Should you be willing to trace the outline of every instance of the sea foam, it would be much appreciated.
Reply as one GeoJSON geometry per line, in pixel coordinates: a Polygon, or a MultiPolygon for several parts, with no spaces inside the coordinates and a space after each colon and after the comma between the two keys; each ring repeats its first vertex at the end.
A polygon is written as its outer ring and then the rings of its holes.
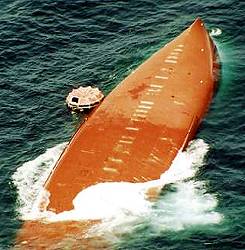
{"type": "Polygon", "coordinates": [[[215,37],[220,36],[222,34],[222,30],[219,28],[212,28],[210,34],[210,36],[215,37]]]}
{"type": "Polygon", "coordinates": [[[142,223],[147,223],[155,230],[180,230],[190,226],[202,224],[218,223],[222,220],[222,215],[216,212],[217,200],[215,195],[207,193],[205,182],[198,181],[194,179],[196,174],[204,164],[204,159],[209,147],[202,139],[196,139],[188,146],[187,150],[183,152],[179,152],[168,171],[164,172],[158,180],[141,183],[117,182],[100,183],[89,187],[79,192],[73,201],[74,209],[56,214],[52,212],[40,212],[37,208],[40,198],[44,194],[43,185],[46,179],[65,146],[65,143],[58,145],[53,148],[47,150],[45,153],[34,160],[26,163],[18,169],[13,178],[19,193],[20,207],[19,211],[24,219],[42,219],[49,222],[72,220],[95,220],[99,219],[103,222],[92,229],[91,234],[96,233],[105,232],[113,234],[131,230],[136,226],[142,223]],[[147,195],[147,191],[152,188],[158,190],[162,189],[162,193],[156,201],[151,201],[147,195]],[[173,190],[165,190],[170,185],[173,190]]]}
{"type": "Polygon", "coordinates": [[[54,167],[54,166],[64,149],[67,143],[62,143],[48,149],[42,154],[35,159],[27,162],[20,166],[12,176],[12,180],[15,185],[17,189],[18,195],[18,207],[19,207],[18,211],[20,214],[22,219],[28,218],[34,209],[34,205],[37,201],[43,191],[43,186],[49,175],[54,167]]]}

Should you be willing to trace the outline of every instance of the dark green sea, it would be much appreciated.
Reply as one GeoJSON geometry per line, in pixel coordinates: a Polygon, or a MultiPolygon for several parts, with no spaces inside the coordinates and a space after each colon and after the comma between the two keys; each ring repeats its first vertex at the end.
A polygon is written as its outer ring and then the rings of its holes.
{"type": "Polygon", "coordinates": [[[126,1],[103,0],[0,0],[0,187],[0,249],[11,249],[16,232],[22,226],[21,213],[28,213],[38,190],[43,173],[49,171],[62,150],[63,143],[68,141],[83,120],[82,115],[72,114],[67,110],[64,101],[69,91],[74,87],[90,85],[98,86],[106,95],[134,69],[152,54],[190,25],[197,16],[201,17],[209,31],[216,31],[213,38],[218,48],[222,65],[219,87],[208,112],[198,132],[196,142],[198,149],[192,150],[192,156],[204,157],[204,161],[198,161],[194,175],[186,179],[170,184],[162,191],[161,198],[151,213],[130,225],[121,225],[125,229],[114,243],[114,249],[228,249],[245,249],[245,156],[245,122],[245,2],[236,0],[191,0],[187,1],[167,0],[132,0],[126,1]]]}

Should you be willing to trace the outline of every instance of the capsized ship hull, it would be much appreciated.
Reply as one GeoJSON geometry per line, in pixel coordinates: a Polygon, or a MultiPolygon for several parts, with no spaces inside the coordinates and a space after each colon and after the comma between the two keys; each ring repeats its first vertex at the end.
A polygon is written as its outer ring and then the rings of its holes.
{"type": "MultiPolygon", "coordinates": [[[[169,168],[177,153],[185,148],[188,143],[194,136],[202,118],[206,112],[215,90],[216,79],[219,66],[215,47],[201,20],[197,19],[193,24],[174,40],[166,45],[147,60],[118,85],[105,99],[97,109],[78,130],[63,153],[45,184],[45,188],[50,195],[48,201],[41,204],[39,209],[52,211],[58,213],[73,209],[73,200],[78,193],[90,186],[103,182],[144,182],[160,178],[161,174],[169,168]]],[[[43,241],[47,239],[47,228],[55,228],[55,224],[51,225],[47,224],[43,227],[40,222],[26,222],[19,234],[18,242],[27,241],[38,233],[39,242],[44,234],[43,241]]],[[[58,238],[62,238],[67,232],[72,231],[63,224],[66,229],[58,238]]],[[[53,230],[52,235],[56,235],[53,230]]]]}

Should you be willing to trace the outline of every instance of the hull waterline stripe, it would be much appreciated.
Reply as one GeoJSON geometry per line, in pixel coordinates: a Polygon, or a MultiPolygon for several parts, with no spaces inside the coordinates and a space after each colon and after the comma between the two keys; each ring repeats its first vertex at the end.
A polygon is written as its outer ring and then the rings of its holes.
{"type": "Polygon", "coordinates": [[[154,103],[155,102],[147,101],[140,101],[140,103],[147,105],[153,105],[154,103]]]}
{"type": "Polygon", "coordinates": [[[174,60],[165,60],[164,62],[168,63],[175,64],[178,62],[174,60]]]}
{"type": "Polygon", "coordinates": [[[130,127],[126,127],[126,130],[138,131],[139,129],[140,128],[130,127]]]}
{"type": "Polygon", "coordinates": [[[150,157],[151,157],[155,160],[159,162],[162,162],[162,160],[158,157],[152,153],[151,152],[150,157]]]}
{"type": "Polygon", "coordinates": [[[107,172],[119,173],[119,171],[117,169],[109,167],[103,167],[103,170],[107,172]]]}
{"type": "Polygon", "coordinates": [[[119,143],[126,144],[132,144],[133,142],[132,141],[120,140],[119,139],[119,143]]]}
{"type": "Polygon", "coordinates": [[[135,137],[129,136],[122,136],[121,138],[125,140],[133,140],[131,141],[135,140],[135,137]]]}
{"type": "Polygon", "coordinates": [[[140,179],[136,177],[133,177],[133,178],[136,182],[140,182],[140,179]]]}
{"type": "Polygon", "coordinates": [[[183,50],[179,48],[175,48],[177,49],[174,49],[174,51],[182,52],[183,50]]]}
{"type": "Polygon", "coordinates": [[[137,117],[144,118],[146,117],[146,114],[135,114],[137,113],[133,114],[133,116],[139,118],[137,117]]]}
{"type": "Polygon", "coordinates": [[[167,59],[178,59],[178,57],[176,56],[168,56],[167,59]]]}
{"type": "Polygon", "coordinates": [[[142,122],[143,120],[141,118],[141,120],[134,117],[130,119],[131,121],[138,122],[142,122]]]}
{"type": "Polygon", "coordinates": [[[150,84],[150,87],[156,88],[160,88],[160,89],[164,87],[162,85],[150,84]]]}
{"type": "Polygon", "coordinates": [[[159,96],[160,92],[149,92],[145,94],[148,96],[159,96]]]}
{"type": "Polygon", "coordinates": [[[185,105],[183,102],[175,101],[174,102],[175,104],[180,105],[185,105]]]}
{"type": "Polygon", "coordinates": [[[144,113],[148,113],[148,111],[146,110],[136,109],[135,112],[144,113]]]}
{"type": "Polygon", "coordinates": [[[179,52],[171,52],[170,55],[179,55],[179,52]]]}
{"type": "Polygon", "coordinates": [[[164,76],[155,76],[155,78],[160,79],[168,79],[168,77],[164,76]]]}
{"type": "Polygon", "coordinates": [[[112,157],[109,157],[108,160],[116,163],[123,163],[123,160],[121,159],[116,158],[112,157]]]}
{"type": "Polygon", "coordinates": [[[161,89],[150,89],[147,91],[152,92],[161,92],[161,89]]]}
{"type": "Polygon", "coordinates": [[[139,105],[138,104],[138,108],[147,109],[148,109],[148,110],[152,108],[151,106],[139,105]]]}

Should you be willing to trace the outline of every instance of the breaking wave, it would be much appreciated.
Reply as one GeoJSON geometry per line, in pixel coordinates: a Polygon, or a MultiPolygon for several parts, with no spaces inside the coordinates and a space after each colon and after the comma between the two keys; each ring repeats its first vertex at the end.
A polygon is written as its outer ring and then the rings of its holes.
{"type": "Polygon", "coordinates": [[[208,151],[208,146],[202,139],[197,139],[190,143],[186,151],[179,153],[173,162],[169,170],[162,174],[160,179],[143,183],[114,182],[106,183],[100,183],[89,187],[78,194],[73,201],[74,209],[57,214],[50,212],[39,212],[34,208],[35,201],[39,200],[39,196],[43,191],[42,187],[44,183],[66,144],[61,144],[47,150],[45,153],[34,160],[28,162],[21,166],[13,176],[14,183],[17,187],[19,193],[20,207],[19,211],[24,219],[36,219],[41,218],[49,222],[69,220],[78,220],[99,219],[103,222],[90,230],[90,234],[94,234],[106,233],[112,235],[121,234],[125,231],[133,230],[137,226],[145,223],[157,231],[168,230],[180,230],[189,226],[213,223],[218,223],[222,220],[222,215],[216,212],[217,200],[215,195],[207,193],[205,182],[197,181],[193,178],[203,165],[205,156],[208,151]],[[150,189],[161,195],[155,195],[153,200],[148,195],[150,189]]]}

